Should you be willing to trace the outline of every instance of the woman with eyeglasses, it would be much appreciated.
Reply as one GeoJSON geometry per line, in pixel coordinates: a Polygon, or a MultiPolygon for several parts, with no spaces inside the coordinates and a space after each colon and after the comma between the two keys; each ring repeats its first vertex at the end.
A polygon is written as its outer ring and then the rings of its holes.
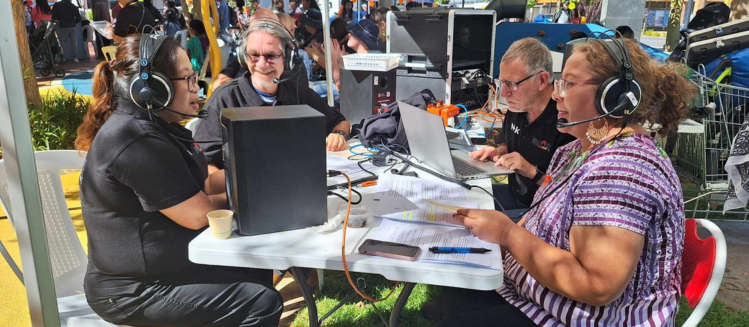
{"type": "MultiPolygon", "coordinates": [[[[617,112],[619,118],[602,118],[596,103],[601,103],[597,92],[609,90],[606,80],[626,77],[626,68],[598,41],[590,41],[577,46],[565,65],[561,79],[556,81],[553,96],[559,112],[558,117],[571,123],[558,128],[578,139],[557,150],[548,171],[549,176],[534,197],[534,206],[517,225],[498,211],[460,209],[456,217],[480,239],[501,245],[504,258],[504,286],[496,291],[446,290],[448,317],[442,322],[443,326],[485,325],[502,326],[674,326],[681,293],[681,270],[685,223],[683,197],[679,179],[669,159],[643,126],[658,121],[661,135],[678,128],[679,121],[688,116],[687,104],[695,97],[695,88],[672,67],[654,63],[633,39],[621,41],[630,53],[633,77],[643,92],[639,101],[632,101],[627,92],[614,91],[624,97],[614,97],[606,107],[610,110],[624,103],[627,110],[617,112]]],[[[618,47],[609,39],[612,50],[618,47]]]]}
{"type": "Polygon", "coordinates": [[[127,36],[118,46],[116,60],[99,63],[94,72],[94,99],[82,125],[78,129],[76,148],[87,153],[80,179],[82,209],[88,237],[89,262],[84,282],[86,298],[93,311],[110,323],[136,326],[277,326],[283,307],[281,296],[271,286],[271,271],[197,265],[188,260],[188,243],[207,226],[206,213],[226,206],[224,171],[208,174],[205,156],[190,132],[178,123],[187,117],[182,114],[194,114],[198,109],[197,79],[188,56],[175,39],[167,37],[153,57],[151,71],[164,74],[173,84],[172,101],[165,110],[147,110],[136,105],[130,90],[131,82],[141,74],[140,55],[141,34],[127,36]]]}

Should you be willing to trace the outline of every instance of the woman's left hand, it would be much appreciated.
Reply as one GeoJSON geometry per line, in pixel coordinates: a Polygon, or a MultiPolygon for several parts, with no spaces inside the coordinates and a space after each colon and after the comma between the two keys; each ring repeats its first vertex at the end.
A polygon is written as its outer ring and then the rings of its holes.
{"type": "Polygon", "coordinates": [[[510,230],[518,226],[504,214],[498,211],[492,210],[468,209],[460,209],[454,216],[463,226],[470,228],[472,233],[482,240],[488,242],[494,243],[502,246],[508,235],[510,230]]]}

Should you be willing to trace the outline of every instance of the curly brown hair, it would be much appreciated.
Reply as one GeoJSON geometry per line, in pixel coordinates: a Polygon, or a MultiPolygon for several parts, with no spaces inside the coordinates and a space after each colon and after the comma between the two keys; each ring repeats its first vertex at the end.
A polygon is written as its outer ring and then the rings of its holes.
{"type": "MultiPolygon", "coordinates": [[[[653,122],[662,125],[658,131],[659,135],[666,135],[669,130],[676,131],[680,121],[688,117],[690,113],[688,106],[696,96],[697,90],[695,86],[682,76],[677,70],[683,69],[683,65],[679,64],[664,65],[651,60],[647,53],[632,39],[624,39],[633,67],[632,69],[635,79],[642,89],[642,96],[639,107],[630,115],[630,121],[637,124],[642,124],[646,122],[653,122]]],[[[603,81],[613,76],[620,74],[620,67],[603,46],[600,42],[587,42],[578,45],[574,48],[574,52],[580,52],[585,54],[587,60],[593,68],[593,73],[599,80],[603,81]]]]}
{"type": "MultiPolygon", "coordinates": [[[[135,34],[124,38],[117,48],[115,60],[102,62],[97,65],[93,74],[93,99],[81,125],[77,128],[77,137],[75,143],[76,149],[80,151],[88,151],[96,135],[109,117],[117,109],[117,98],[129,98],[129,84],[133,77],[139,73],[139,68],[140,57],[139,50],[141,34],[135,34]]],[[[153,59],[153,70],[162,72],[169,76],[171,72],[176,72],[178,67],[178,59],[176,50],[180,48],[180,42],[169,36],[162,44],[158,52],[153,59]]]]}

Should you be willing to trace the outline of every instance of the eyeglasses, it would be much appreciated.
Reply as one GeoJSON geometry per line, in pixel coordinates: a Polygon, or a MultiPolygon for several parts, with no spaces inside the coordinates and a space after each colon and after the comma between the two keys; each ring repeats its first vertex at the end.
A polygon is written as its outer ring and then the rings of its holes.
{"type": "Polygon", "coordinates": [[[194,72],[194,73],[185,77],[177,78],[170,78],[171,81],[179,81],[183,80],[187,82],[188,88],[189,91],[194,92],[198,91],[199,88],[198,83],[198,72],[194,72]]]}
{"type": "Polygon", "coordinates": [[[565,98],[568,85],[597,85],[601,83],[597,80],[574,81],[563,79],[558,79],[554,81],[554,86],[555,90],[560,97],[565,98]]]}
{"type": "Polygon", "coordinates": [[[245,52],[245,55],[251,59],[249,60],[253,63],[257,63],[263,57],[265,61],[270,64],[274,64],[278,63],[283,56],[284,55],[278,54],[266,54],[262,55],[252,54],[245,52]]]}
{"type": "Polygon", "coordinates": [[[539,72],[534,73],[521,80],[517,82],[509,81],[498,79],[500,86],[504,85],[512,91],[517,91],[520,84],[540,73],[543,71],[539,71],[539,72]]]}

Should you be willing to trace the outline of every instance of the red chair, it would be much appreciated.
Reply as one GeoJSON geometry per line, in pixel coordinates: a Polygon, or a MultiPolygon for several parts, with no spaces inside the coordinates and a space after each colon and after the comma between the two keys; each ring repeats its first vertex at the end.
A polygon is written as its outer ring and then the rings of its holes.
{"type": "Polygon", "coordinates": [[[687,327],[697,326],[707,312],[715,298],[723,278],[725,269],[727,252],[725,238],[719,227],[712,222],[704,219],[686,219],[685,239],[682,263],[682,283],[683,295],[687,298],[689,307],[695,309],[682,326],[687,327]],[[706,229],[713,235],[705,239],[700,239],[697,233],[698,225],[706,229]]]}

